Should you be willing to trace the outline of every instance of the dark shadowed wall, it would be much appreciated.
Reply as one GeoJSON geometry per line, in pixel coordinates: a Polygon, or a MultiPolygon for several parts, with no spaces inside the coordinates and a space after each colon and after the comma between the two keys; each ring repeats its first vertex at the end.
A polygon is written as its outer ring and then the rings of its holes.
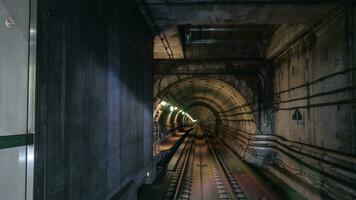
{"type": "Polygon", "coordinates": [[[142,182],[148,181],[147,172],[153,173],[151,132],[152,114],[152,76],[151,72],[152,50],[152,37],[145,23],[129,1],[99,0],[76,1],[66,0],[39,0],[38,16],[38,29],[37,110],[36,152],[35,195],[36,199],[88,199],[131,198],[135,196],[135,191],[142,182]]]}

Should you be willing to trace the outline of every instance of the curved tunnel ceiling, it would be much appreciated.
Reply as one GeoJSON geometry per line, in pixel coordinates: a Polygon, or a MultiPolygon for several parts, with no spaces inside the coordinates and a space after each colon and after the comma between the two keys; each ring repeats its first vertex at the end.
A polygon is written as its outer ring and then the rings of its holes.
{"type": "MultiPolygon", "coordinates": [[[[159,110],[171,113],[162,115],[167,117],[174,118],[175,124],[184,123],[182,122],[175,122],[179,119],[184,120],[184,116],[182,119],[176,116],[183,113],[177,112],[162,108],[161,101],[166,101],[170,104],[176,106],[189,113],[196,121],[201,130],[211,133],[221,131],[227,128],[231,130],[240,130],[245,132],[254,133],[256,132],[256,127],[253,113],[244,97],[234,88],[225,82],[215,79],[207,77],[192,77],[190,78],[182,79],[172,84],[158,94],[155,100],[155,114],[159,110]]],[[[173,120],[164,119],[165,122],[173,120]]],[[[176,126],[171,124],[170,126],[176,126]]]]}

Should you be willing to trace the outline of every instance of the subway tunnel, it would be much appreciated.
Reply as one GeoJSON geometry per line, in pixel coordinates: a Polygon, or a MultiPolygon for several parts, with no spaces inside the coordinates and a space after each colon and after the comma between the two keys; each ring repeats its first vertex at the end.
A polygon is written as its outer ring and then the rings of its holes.
{"type": "Polygon", "coordinates": [[[356,69],[355,65],[356,7],[353,0],[163,0],[0,0],[0,200],[104,200],[108,199],[169,200],[205,200],[226,199],[251,200],[320,199],[356,200],[356,69]]]}

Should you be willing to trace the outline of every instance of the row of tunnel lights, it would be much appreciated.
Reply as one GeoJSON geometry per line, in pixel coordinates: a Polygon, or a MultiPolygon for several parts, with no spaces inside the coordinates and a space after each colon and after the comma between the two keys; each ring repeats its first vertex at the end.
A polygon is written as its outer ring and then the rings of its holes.
{"type": "Polygon", "coordinates": [[[168,103],[164,101],[162,101],[159,103],[163,106],[170,106],[169,108],[172,113],[174,110],[178,110],[179,109],[179,112],[177,113],[182,113],[182,115],[184,115],[188,117],[192,122],[196,122],[196,120],[192,118],[189,114],[185,112],[181,109],[178,108],[178,107],[173,106],[168,103]]]}

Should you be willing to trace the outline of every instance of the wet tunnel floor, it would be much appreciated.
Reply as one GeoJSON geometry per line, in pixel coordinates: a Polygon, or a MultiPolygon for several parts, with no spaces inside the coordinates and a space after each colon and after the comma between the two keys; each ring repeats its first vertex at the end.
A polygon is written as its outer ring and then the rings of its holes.
{"type": "Polygon", "coordinates": [[[139,190],[138,199],[191,199],[195,200],[232,199],[250,199],[248,200],[287,199],[278,192],[273,189],[262,179],[252,172],[252,169],[246,165],[243,161],[216,138],[199,135],[189,135],[179,147],[167,165],[165,174],[152,185],[145,185],[139,190]]]}

